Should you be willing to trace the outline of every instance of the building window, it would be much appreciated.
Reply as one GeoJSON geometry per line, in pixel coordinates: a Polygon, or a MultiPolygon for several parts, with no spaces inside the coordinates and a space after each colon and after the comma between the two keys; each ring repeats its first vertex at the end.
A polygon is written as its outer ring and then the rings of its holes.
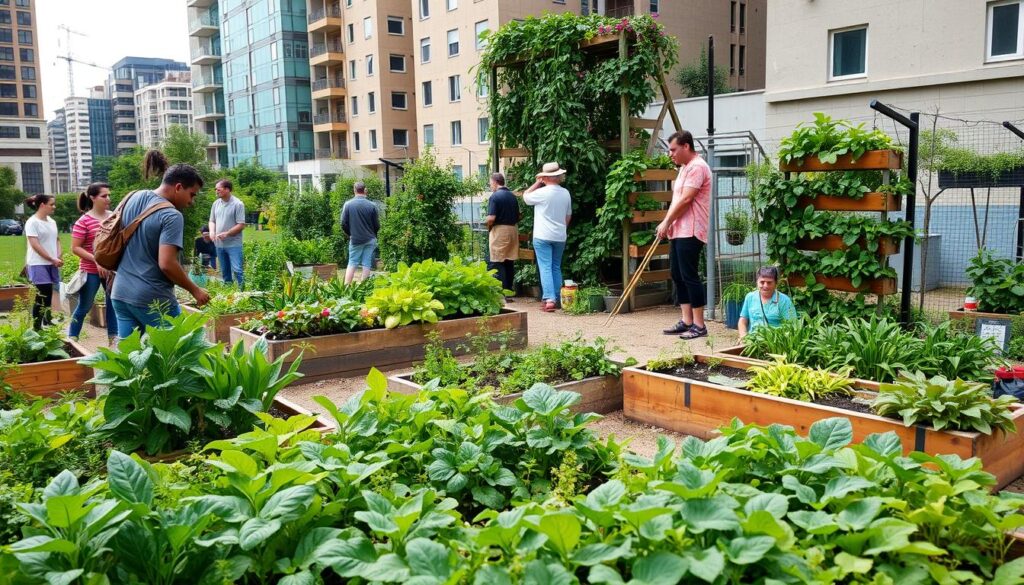
{"type": "Polygon", "coordinates": [[[461,100],[461,94],[460,75],[454,75],[448,77],[449,93],[449,98],[450,102],[457,102],[461,100]]]}
{"type": "Polygon", "coordinates": [[[28,7],[31,5],[30,4],[29,0],[16,0],[16,3],[15,3],[17,7],[28,7]]]}
{"type": "Polygon", "coordinates": [[[423,106],[427,107],[431,106],[433,101],[432,96],[432,81],[427,81],[422,83],[422,92],[423,106]]]}
{"type": "Polygon", "coordinates": [[[21,66],[21,80],[36,80],[36,71],[35,67],[21,66]]]}
{"type": "Polygon", "coordinates": [[[9,43],[13,43],[12,29],[8,28],[0,28],[0,42],[9,43]]]}
{"type": "Polygon", "coordinates": [[[351,96],[351,114],[356,117],[359,113],[358,96],[351,96]]]}
{"type": "Polygon", "coordinates": [[[458,56],[459,52],[459,35],[457,29],[452,29],[447,32],[448,57],[458,56]]]}
{"type": "Polygon", "coordinates": [[[450,123],[451,143],[454,147],[462,144],[462,130],[461,121],[457,120],[450,123]]]}
{"type": "Polygon", "coordinates": [[[353,132],[354,150],[357,152],[361,150],[360,132],[353,132]]]}
{"type": "Polygon", "coordinates": [[[354,23],[347,23],[347,40],[350,45],[355,42],[354,23]]]}
{"type": "Polygon", "coordinates": [[[397,35],[404,35],[404,21],[402,17],[396,16],[387,16],[387,28],[388,34],[397,35]]]}
{"type": "Polygon", "coordinates": [[[276,148],[280,149],[284,149],[284,139],[283,132],[275,132],[275,138],[276,148]]]}
{"type": "Polygon", "coordinates": [[[12,24],[11,14],[9,10],[0,10],[0,24],[12,24]]]}
{"type": "Polygon", "coordinates": [[[404,55],[389,54],[389,69],[391,72],[402,73],[406,73],[406,60],[404,55]]]}
{"type": "Polygon", "coordinates": [[[30,12],[17,11],[17,22],[19,26],[32,26],[32,20],[30,12]]]}
{"type": "Polygon", "coordinates": [[[454,10],[458,8],[458,0],[446,0],[446,6],[448,11],[450,11],[454,10]]]}
{"type": "Polygon", "coordinates": [[[0,60],[5,61],[14,61],[14,51],[13,47],[0,47],[0,60]]]}
{"type": "Polygon", "coordinates": [[[408,139],[408,130],[404,129],[392,129],[393,137],[393,145],[396,147],[408,147],[409,144],[408,139]]]}
{"type": "Polygon", "coordinates": [[[649,12],[652,14],[658,14],[660,11],[660,0],[650,0],[649,7],[649,12]]]}
{"type": "Polygon", "coordinates": [[[369,130],[369,146],[370,150],[378,150],[377,133],[376,128],[369,130]]]}
{"type": "Polygon", "coordinates": [[[739,45],[739,75],[745,75],[745,45],[739,45]]]}
{"type": "Polygon", "coordinates": [[[15,102],[0,102],[0,116],[19,116],[18,104],[15,102]]]}
{"type": "Polygon", "coordinates": [[[12,80],[16,79],[16,70],[15,66],[11,65],[0,65],[0,79],[12,80]]]}
{"type": "Polygon", "coordinates": [[[420,43],[421,63],[429,63],[431,58],[431,41],[429,37],[420,39],[420,43]]]}
{"type": "Polygon", "coordinates": [[[729,65],[729,74],[734,75],[736,71],[735,61],[736,59],[736,44],[730,44],[729,65]]]}
{"type": "Polygon", "coordinates": [[[1020,58],[1024,57],[1024,19],[1022,19],[1022,0],[993,2],[988,5],[987,16],[987,60],[996,61],[1020,58]]]}
{"type": "Polygon", "coordinates": [[[477,174],[480,180],[486,183],[488,181],[490,173],[489,174],[489,169],[487,164],[478,164],[477,174]]]}
{"type": "Polygon", "coordinates": [[[867,25],[854,28],[830,31],[830,80],[837,80],[853,78],[866,77],[867,29],[867,25]]]}
{"type": "Polygon", "coordinates": [[[17,90],[17,84],[12,84],[4,83],[0,85],[0,98],[8,98],[15,99],[18,97],[17,90]]]}
{"type": "Polygon", "coordinates": [[[423,126],[423,137],[424,145],[434,145],[434,124],[428,124],[423,126]]]}
{"type": "Polygon", "coordinates": [[[736,29],[736,24],[737,2],[734,0],[730,2],[730,31],[735,33],[736,29]]]}
{"type": "Polygon", "coordinates": [[[482,117],[478,119],[478,139],[479,143],[484,144],[488,143],[489,121],[489,117],[482,117]]]}
{"type": "Polygon", "coordinates": [[[486,48],[487,42],[483,37],[484,33],[488,30],[488,21],[484,20],[476,23],[474,28],[475,36],[475,49],[480,50],[486,48]]]}
{"type": "Polygon", "coordinates": [[[0,138],[11,138],[20,139],[21,135],[20,131],[20,127],[16,126],[0,126],[0,138]]]}
{"type": "Polygon", "coordinates": [[[393,91],[391,94],[391,104],[393,109],[400,110],[407,110],[408,106],[407,93],[403,91],[393,91]]]}
{"type": "Polygon", "coordinates": [[[34,50],[30,49],[22,48],[20,51],[20,60],[23,62],[30,62],[34,61],[34,50]]]}
{"type": "Polygon", "coordinates": [[[364,35],[364,39],[368,39],[372,37],[373,28],[372,21],[372,17],[364,17],[363,21],[364,35]]]}
{"type": "Polygon", "coordinates": [[[739,31],[742,35],[745,31],[745,27],[746,3],[742,2],[739,5],[739,31]]]}
{"type": "Polygon", "coordinates": [[[18,30],[18,40],[19,44],[24,45],[33,45],[33,40],[32,31],[28,30],[18,30]]]}
{"type": "Polygon", "coordinates": [[[420,19],[424,19],[429,18],[430,14],[429,4],[429,0],[419,0],[420,19]]]}
{"type": "Polygon", "coordinates": [[[371,53],[370,55],[366,55],[365,59],[366,67],[366,72],[367,76],[372,76],[374,73],[374,57],[371,53]]]}
{"type": "Polygon", "coordinates": [[[462,165],[454,165],[452,168],[454,176],[460,181],[463,180],[464,174],[462,165]]]}
{"type": "Polygon", "coordinates": [[[376,107],[375,92],[369,92],[367,100],[368,102],[368,113],[376,113],[376,107]]]}
{"type": "Polygon", "coordinates": [[[22,191],[29,193],[40,193],[46,191],[45,180],[43,174],[43,163],[21,163],[21,171],[22,191]]]}
{"type": "Polygon", "coordinates": [[[354,81],[357,77],[356,75],[357,71],[356,60],[350,60],[349,65],[349,79],[354,81]]]}

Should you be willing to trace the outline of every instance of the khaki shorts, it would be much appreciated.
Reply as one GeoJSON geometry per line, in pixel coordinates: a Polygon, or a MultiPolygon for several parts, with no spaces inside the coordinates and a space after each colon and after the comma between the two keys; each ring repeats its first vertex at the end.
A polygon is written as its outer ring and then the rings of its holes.
{"type": "Polygon", "coordinates": [[[519,253],[519,236],[517,227],[512,225],[494,225],[489,232],[489,249],[491,262],[500,262],[508,260],[517,260],[519,253]]]}

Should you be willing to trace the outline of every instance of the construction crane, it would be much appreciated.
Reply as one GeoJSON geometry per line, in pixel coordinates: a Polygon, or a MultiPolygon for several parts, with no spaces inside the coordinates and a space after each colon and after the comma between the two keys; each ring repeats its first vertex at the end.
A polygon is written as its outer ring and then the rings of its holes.
{"type": "Polygon", "coordinates": [[[66,60],[68,67],[68,96],[75,96],[74,85],[73,62],[76,62],[96,67],[104,68],[88,62],[80,61],[75,58],[71,48],[71,39],[72,35],[77,35],[85,38],[89,36],[71,28],[64,24],[60,24],[58,28],[64,31],[66,39],[65,46],[66,56],[58,56],[58,58],[66,60]]]}

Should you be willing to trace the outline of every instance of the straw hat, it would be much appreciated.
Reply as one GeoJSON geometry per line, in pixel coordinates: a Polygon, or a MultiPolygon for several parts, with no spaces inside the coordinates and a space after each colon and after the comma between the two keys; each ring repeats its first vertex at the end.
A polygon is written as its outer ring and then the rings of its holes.
{"type": "Polygon", "coordinates": [[[554,177],[563,175],[566,173],[565,169],[562,169],[557,162],[552,162],[543,164],[542,171],[535,176],[540,177],[554,177]]]}

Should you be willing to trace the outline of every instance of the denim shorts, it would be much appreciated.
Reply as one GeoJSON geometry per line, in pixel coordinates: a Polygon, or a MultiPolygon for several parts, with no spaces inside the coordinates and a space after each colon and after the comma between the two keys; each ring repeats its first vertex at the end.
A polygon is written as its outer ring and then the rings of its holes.
{"type": "Polygon", "coordinates": [[[373,269],[373,259],[377,244],[377,239],[372,239],[364,244],[354,245],[350,241],[348,251],[348,267],[362,267],[368,269],[373,269]]]}

